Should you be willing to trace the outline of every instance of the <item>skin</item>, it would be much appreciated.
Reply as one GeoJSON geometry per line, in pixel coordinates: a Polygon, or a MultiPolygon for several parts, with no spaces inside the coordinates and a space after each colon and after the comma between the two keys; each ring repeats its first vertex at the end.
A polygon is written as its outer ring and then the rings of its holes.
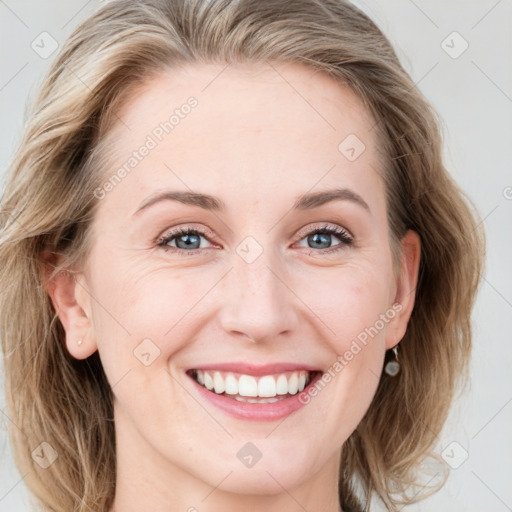
{"type": "Polygon", "coordinates": [[[85,265],[75,279],[60,273],[50,285],[50,294],[65,330],[67,351],[80,360],[98,350],[115,397],[115,425],[117,445],[117,484],[113,511],[303,511],[340,512],[337,493],[338,467],[341,447],[360,422],[371,403],[382,372],[385,352],[402,340],[413,307],[420,253],[419,236],[410,230],[403,239],[400,272],[393,273],[381,163],[372,119],[352,90],[300,64],[222,66],[198,64],[161,72],[117,112],[120,120],[112,130],[112,166],[105,170],[105,180],[139,148],[154,128],[193,95],[199,104],[101,201],[92,225],[93,243],[85,265]],[[253,363],[290,362],[310,364],[327,371],[361,332],[397,303],[402,308],[308,405],[281,421],[252,421],[233,418],[198,396],[184,369],[214,362],[249,361],[253,363]],[[163,201],[132,215],[149,196],[165,189],[209,193],[226,203],[226,212],[214,212],[172,201],[163,201]],[[370,211],[349,200],[333,201],[308,211],[291,211],[300,194],[341,187],[352,189],[368,203],[370,211]],[[157,246],[155,240],[171,228],[180,226],[208,230],[199,253],[189,255],[175,238],[169,251],[157,246]],[[336,253],[310,242],[307,235],[324,225],[344,227],[354,238],[354,245],[346,245],[335,235],[327,236],[336,253]],[[337,148],[348,134],[356,134],[367,148],[355,161],[349,161],[337,148]],[[264,252],[249,265],[235,250],[247,236],[253,236],[264,252]],[[134,357],[133,350],[148,337],[161,352],[148,367],[134,357]],[[252,468],[245,467],[235,455],[250,440],[263,456],[252,468]]]}

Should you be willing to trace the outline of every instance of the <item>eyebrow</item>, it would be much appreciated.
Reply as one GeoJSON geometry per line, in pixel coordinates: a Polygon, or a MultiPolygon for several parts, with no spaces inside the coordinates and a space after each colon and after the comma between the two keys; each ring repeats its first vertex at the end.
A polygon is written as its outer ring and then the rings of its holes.
{"type": "MultiPolygon", "coordinates": [[[[162,201],[175,201],[187,205],[196,206],[208,211],[214,211],[223,212],[227,210],[226,205],[222,200],[211,195],[190,191],[174,191],[170,190],[157,193],[147,198],[136,211],[133,215],[136,215],[153,205],[162,201]]],[[[343,200],[350,201],[360,206],[371,213],[370,208],[364,199],[357,193],[347,188],[335,189],[303,194],[296,201],[293,206],[292,210],[307,210],[319,207],[327,203],[337,200],[343,200]]]]}

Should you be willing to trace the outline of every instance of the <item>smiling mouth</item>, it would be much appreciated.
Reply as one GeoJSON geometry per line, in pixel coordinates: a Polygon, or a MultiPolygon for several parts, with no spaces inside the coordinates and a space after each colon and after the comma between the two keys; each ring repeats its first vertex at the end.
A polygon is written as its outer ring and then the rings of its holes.
{"type": "Polygon", "coordinates": [[[200,385],[213,393],[242,402],[255,403],[274,403],[292,397],[305,389],[320,372],[303,370],[291,371],[275,374],[256,376],[231,372],[226,372],[218,370],[206,370],[192,369],[185,372],[200,385]]]}

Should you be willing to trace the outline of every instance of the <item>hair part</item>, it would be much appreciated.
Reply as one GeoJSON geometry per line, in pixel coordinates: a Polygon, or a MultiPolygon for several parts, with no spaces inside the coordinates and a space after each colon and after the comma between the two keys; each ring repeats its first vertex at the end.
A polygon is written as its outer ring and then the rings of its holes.
{"type": "Polygon", "coordinates": [[[401,374],[392,379],[383,374],[368,412],[342,448],[339,487],[341,504],[345,512],[362,509],[374,493],[393,511],[430,493],[407,496],[408,490],[415,489],[419,464],[432,453],[433,442],[444,424],[458,384],[467,376],[472,336],[470,317],[483,266],[485,237],[474,205],[450,176],[442,163],[442,142],[435,112],[403,69],[388,40],[368,16],[344,0],[300,0],[284,3],[280,0],[192,0],[184,1],[148,0],[143,3],[115,0],[107,3],[72,33],[51,67],[32,106],[23,139],[9,169],[1,209],[0,279],[2,283],[0,326],[6,378],[7,409],[12,423],[10,433],[15,461],[30,491],[45,510],[82,512],[109,509],[114,499],[116,470],[112,393],[97,352],[85,360],[76,360],[65,350],[65,334],[45,288],[47,265],[53,266],[53,273],[81,268],[90,247],[89,230],[98,202],[93,191],[100,185],[108,151],[105,142],[122,103],[151,77],[163,70],[194,63],[292,62],[305,64],[352,88],[374,118],[384,161],[382,176],[386,185],[388,218],[395,270],[399,262],[401,239],[409,228],[421,237],[421,262],[414,309],[400,349],[401,374]],[[34,464],[31,453],[44,439],[58,452],[58,459],[45,470],[34,464]]]}

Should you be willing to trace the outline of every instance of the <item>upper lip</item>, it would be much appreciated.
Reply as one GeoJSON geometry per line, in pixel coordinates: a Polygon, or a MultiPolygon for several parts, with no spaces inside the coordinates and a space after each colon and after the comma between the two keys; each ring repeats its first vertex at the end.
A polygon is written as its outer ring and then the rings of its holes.
{"type": "Polygon", "coordinates": [[[299,363],[288,363],[284,362],[280,363],[275,363],[263,365],[255,365],[244,362],[227,362],[223,363],[213,363],[205,365],[199,365],[188,369],[191,370],[215,370],[258,376],[281,373],[292,371],[306,371],[313,372],[321,370],[312,366],[299,363]]]}

